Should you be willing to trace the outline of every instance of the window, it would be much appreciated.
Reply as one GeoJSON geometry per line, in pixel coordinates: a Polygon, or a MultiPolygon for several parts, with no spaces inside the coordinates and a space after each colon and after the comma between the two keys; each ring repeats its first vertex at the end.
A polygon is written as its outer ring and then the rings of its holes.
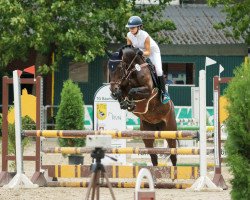
{"type": "Polygon", "coordinates": [[[195,73],[194,68],[194,64],[192,63],[163,63],[163,70],[169,83],[184,85],[190,85],[194,84],[194,75],[195,73]]]}
{"type": "Polygon", "coordinates": [[[70,64],[69,62],[69,78],[75,82],[79,82],[84,83],[88,82],[88,77],[89,71],[88,64],[86,63],[81,62],[77,62],[75,63],[71,62],[70,64]]]}

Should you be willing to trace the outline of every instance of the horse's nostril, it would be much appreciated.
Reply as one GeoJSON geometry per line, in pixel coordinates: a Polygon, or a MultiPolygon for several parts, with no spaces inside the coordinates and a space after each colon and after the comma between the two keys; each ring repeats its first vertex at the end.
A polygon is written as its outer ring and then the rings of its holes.
{"type": "Polygon", "coordinates": [[[114,89],[116,92],[120,89],[119,88],[118,86],[115,86],[114,89]]]}

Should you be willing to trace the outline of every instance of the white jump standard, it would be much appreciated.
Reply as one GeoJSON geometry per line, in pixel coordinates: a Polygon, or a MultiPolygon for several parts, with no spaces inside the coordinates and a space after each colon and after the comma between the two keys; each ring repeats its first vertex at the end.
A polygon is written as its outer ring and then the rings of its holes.
{"type": "Polygon", "coordinates": [[[200,176],[191,187],[191,188],[186,189],[189,190],[194,191],[211,190],[222,191],[223,189],[216,186],[207,176],[207,162],[206,153],[207,149],[206,140],[206,71],[204,70],[200,70],[199,75],[200,98],[200,106],[199,110],[200,114],[200,142],[200,176]]]}
{"type": "Polygon", "coordinates": [[[39,186],[37,185],[32,183],[29,179],[23,172],[22,152],[21,141],[21,129],[22,125],[21,116],[21,98],[20,85],[20,81],[17,70],[13,71],[13,78],[14,98],[15,118],[15,127],[16,157],[16,165],[17,173],[14,177],[8,184],[3,187],[4,188],[8,189],[9,188],[36,188],[39,186]]]}

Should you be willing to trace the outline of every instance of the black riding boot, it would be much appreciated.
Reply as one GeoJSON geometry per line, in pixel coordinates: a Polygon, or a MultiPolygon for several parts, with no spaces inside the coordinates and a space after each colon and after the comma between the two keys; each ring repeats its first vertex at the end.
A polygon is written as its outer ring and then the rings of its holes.
{"type": "Polygon", "coordinates": [[[158,76],[159,80],[159,84],[160,88],[159,88],[162,94],[161,97],[161,101],[164,105],[165,104],[170,100],[170,97],[167,91],[166,90],[165,84],[165,80],[164,76],[158,76]]]}

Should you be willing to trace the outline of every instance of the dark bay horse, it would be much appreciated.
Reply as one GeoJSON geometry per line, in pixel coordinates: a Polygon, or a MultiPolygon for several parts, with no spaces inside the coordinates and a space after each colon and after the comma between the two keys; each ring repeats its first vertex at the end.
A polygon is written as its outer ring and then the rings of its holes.
{"type": "MultiPolygon", "coordinates": [[[[174,105],[171,99],[167,104],[162,104],[160,98],[160,94],[153,81],[148,63],[146,62],[144,57],[138,54],[136,49],[131,46],[125,46],[118,51],[119,52],[111,53],[106,52],[109,58],[108,64],[109,70],[111,95],[114,99],[118,100],[122,109],[126,109],[140,118],[140,130],[164,131],[176,131],[177,127],[175,118],[174,105]]],[[[154,143],[154,139],[143,139],[146,148],[153,148],[154,143]]],[[[158,158],[156,154],[150,154],[152,163],[156,167],[158,164],[158,158]]],[[[176,148],[176,140],[172,139],[167,139],[169,148],[176,148]]],[[[171,155],[170,158],[173,165],[176,166],[177,160],[176,155],[171,155]]]]}

